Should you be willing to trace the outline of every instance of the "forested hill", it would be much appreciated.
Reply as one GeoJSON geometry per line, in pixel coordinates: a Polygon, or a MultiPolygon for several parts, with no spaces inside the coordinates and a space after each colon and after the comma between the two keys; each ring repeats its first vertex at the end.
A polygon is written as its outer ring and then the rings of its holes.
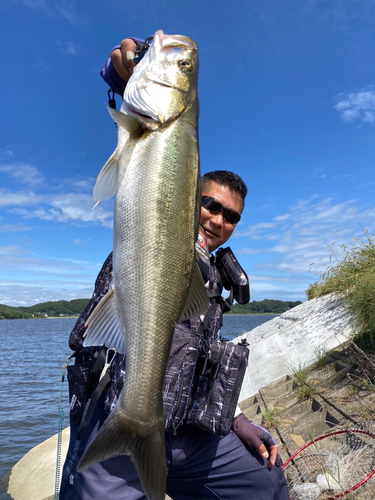
{"type": "Polygon", "coordinates": [[[51,301],[27,307],[23,306],[17,307],[13,307],[1,304],[0,305],[0,319],[21,319],[34,318],[57,317],[62,317],[79,316],[88,304],[89,299],[77,299],[69,301],[62,300],[58,301],[51,301]]]}
{"type": "MultiPolygon", "coordinates": [[[[42,303],[27,307],[13,307],[0,304],[0,319],[21,319],[34,318],[57,317],[64,317],[79,316],[88,304],[89,299],[77,299],[69,301],[53,301],[42,303]]],[[[293,301],[270,300],[266,299],[262,301],[253,301],[245,305],[235,304],[232,309],[228,314],[280,314],[300,304],[300,301],[292,302],[293,301]]]]}
{"type": "Polygon", "coordinates": [[[253,301],[248,303],[244,305],[238,304],[233,305],[231,311],[227,314],[281,314],[286,311],[301,304],[301,301],[286,301],[266,299],[261,301],[253,301]]]}

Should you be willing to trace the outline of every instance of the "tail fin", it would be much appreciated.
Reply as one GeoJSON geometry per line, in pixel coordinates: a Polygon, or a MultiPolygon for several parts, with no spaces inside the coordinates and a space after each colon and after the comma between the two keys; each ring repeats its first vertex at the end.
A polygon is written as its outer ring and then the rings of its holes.
{"type": "Polygon", "coordinates": [[[140,423],[123,416],[119,417],[120,411],[116,408],[108,417],[96,436],[86,450],[78,465],[77,470],[79,472],[98,462],[103,461],[115,456],[123,454],[129,455],[136,468],[145,493],[149,500],[164,500],[166,485],[166,465],[164,435],[164,419],[152,426],[140,423]]]}

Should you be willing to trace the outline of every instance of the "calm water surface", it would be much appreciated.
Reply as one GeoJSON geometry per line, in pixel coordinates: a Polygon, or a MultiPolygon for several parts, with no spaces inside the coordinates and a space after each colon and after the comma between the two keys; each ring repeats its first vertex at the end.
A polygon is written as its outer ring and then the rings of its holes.
{"type": "MultiPolygon", "coordinates": [[[[0,320],[0,336],[2,347],[2,357],[0,365],[0,478],[29,450],[46,439],[57,433],[59,424],[59,415],[58,406],[61,390],[62,366],[66,357],[71,354],[68,345],[68,337],[76,319],[35,319],[33,320],[0,320]]],[[[226,315],[224,319],[223,336],[232,339],[275,317],[274,315],[226,315]]],[[[68,409],[68,396],[67,381],[63,387],[64,410],[65,416],[64,427],[69,426],[68,409]]],[[[251,342],[251,335],[246,335],[247,339],[251,342]]],[[[0,499],[4,497],[0,493],[0,499]]]]}

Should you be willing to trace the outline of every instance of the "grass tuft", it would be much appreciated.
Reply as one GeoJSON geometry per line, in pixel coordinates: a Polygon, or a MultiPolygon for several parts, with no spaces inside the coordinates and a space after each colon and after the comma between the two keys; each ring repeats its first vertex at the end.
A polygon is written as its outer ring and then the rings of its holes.
{"type": "Polygon", "coordinates": [[[304,363],[299,362],[297,365],[289,365],[289,367],[293,375],[295,382],[300,386],[304,385],[306,382],[309,374],[309,370],[308,369],[304,363]]]}
{"type": "Polygon", "coordinates": [[[326,366],[329,355],[325,348],[319,347],[318,347],[314,349],[314,354],[315,354],[318,365],[322,368],[326,366]]]}
{"type": "Polygon", "coordinates": [[[271,408],[266,410],[261,413],[261,425],[266,428],[269,429],[275,426],[278,420],[278,416],[282,413],[282,410],[278,410],[271,408]]]}
{"type": "Polygon", "coordinates": [[[344,255],[339,261],[331,246],[331,258],[335,263],[329,266],[319,277],[318,281],[309,286],[306,292],[308,300],[331,293],[342,294],[355,319],[359,333],[355,342],[362,348],[375,352],[375,249],[374,234],[369,235],[365,229],[363,239],[356,238],[350,247],[342,245],[341,249],[344,255]]]}
{"type": "Polygon", "coordinates": [[[317,392],[315,387],[309,383],[307,381],[309,374],[309,370],[304,363],[299,362],[298,365],[289,365],[291,371],[294,379],[297,385],[298,385],[297,392],[299,399],[310,399],[317,392]]]}

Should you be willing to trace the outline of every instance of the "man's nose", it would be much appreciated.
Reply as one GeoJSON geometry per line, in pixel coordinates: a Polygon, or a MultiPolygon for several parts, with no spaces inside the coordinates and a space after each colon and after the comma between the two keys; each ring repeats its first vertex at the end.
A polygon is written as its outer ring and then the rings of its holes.
{"type": "Polygon", "coordinates": [[[222,211],[216,214],[212,215],[211,220],[214,224],[218,226],[222,226],[224,223],[224,219],[222,211]]]}

